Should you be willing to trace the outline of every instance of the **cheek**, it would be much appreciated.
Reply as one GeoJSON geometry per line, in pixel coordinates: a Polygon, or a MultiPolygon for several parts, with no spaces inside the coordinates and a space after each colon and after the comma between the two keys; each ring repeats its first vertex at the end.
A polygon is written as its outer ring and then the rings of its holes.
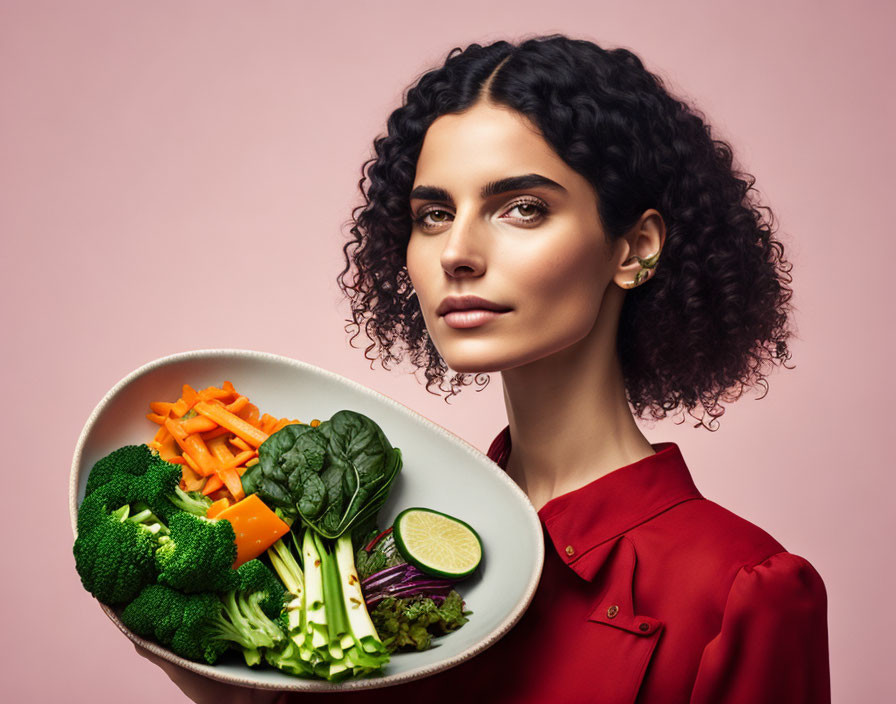
{"type": "Polygon", "coordinates": [[[574,319],[593,316],[600,307],[599,295],[607,283],[601,280],[609,275],[605,267],[601,266],[601,251],[590,242],[580,242],[563,246],[555,246],[517,258],[518,268],[516,278],[518,286],[533,310],[537,310],[547,324],[570,322],[574,319]]]}

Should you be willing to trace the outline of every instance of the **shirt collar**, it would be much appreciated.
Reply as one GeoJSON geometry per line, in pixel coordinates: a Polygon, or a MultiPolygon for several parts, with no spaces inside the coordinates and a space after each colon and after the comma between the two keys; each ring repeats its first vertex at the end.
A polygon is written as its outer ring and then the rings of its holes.
{"type": "MultiPolygon", "coordinates": [[[[537,513],[545,526],[560,558],[585,580],[592,581],[620,536],[640,524],[684,501],[703,498],[697,489],[677,444],[673,442],[653,444],[654,454],[613,471],[580,488],[551,499],[537,513]]],[[[511,447],[509,424],[493,441],[487,455],[505,470],[511,447]]]]}

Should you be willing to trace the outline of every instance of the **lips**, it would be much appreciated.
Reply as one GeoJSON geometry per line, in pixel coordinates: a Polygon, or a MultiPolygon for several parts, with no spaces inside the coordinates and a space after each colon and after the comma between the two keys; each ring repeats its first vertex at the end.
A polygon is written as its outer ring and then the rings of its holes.
{"type": "Polygon", "coordinates": [[[453,311],[478,310],[486,310],[500,312],[506,312],[512,309],[508,306],[504,306],[480,297],[472,295],[466,295],[462,296],[450,296],[445,298],[436,310],[436,314],[441,316],[453,311]]]}

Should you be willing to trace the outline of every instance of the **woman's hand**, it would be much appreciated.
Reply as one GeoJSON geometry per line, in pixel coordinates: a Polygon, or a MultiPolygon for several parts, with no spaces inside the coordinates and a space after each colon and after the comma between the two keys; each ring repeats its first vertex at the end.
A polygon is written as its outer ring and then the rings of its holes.
{"type": "Polygon", "coordinates": [[[244,687],[213,680],[180,667],[135,644],[135,649],[140,656],[152,662],[164,671],[175,685],[191,700],[200,704],[272,704],[281,698],[282,692],[244,687]]]}

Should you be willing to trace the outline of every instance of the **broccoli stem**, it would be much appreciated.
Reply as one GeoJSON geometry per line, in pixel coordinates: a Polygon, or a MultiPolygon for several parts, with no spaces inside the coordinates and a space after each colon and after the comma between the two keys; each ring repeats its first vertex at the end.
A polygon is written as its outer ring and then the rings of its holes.
{"type": "Polygon", "coordinates": [[[122,521],[126,520],[140,525],[159,537],[169,535],[169,531],[166,525],[142,502],[137,502],[132,505],[126,504],[112,514],[117,517],[122,521]],[[136,512],[131,514],[132,509],[136,512]]]}
{"type": "Polygon", "coordinates": [[[205,497],[199,498],[201,494],[193,495],[189,494],[181,489],[180,486],[176,486],[174,493],[168,497],[172,504],[179,509],[196,515],[204,517],[206,514],[211,502],[205,497]]]}

